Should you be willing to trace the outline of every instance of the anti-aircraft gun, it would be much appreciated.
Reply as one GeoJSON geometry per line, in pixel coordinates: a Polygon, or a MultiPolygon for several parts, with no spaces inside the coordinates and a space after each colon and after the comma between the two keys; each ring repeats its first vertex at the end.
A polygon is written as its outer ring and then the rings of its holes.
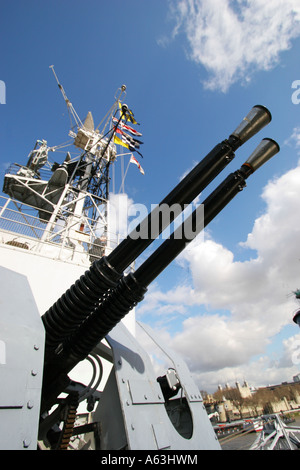
{"type": "Polygon", "coordinates": [[[40,419],[38,427],[38,440],[51,449],[67,449],[71,435],[93,432],[97,449],[109,450],[164,449],[178,450],[221,449],[205,410],[200,392],[183,360],[165,345],[161,345],[154,332],[145,325],[141,326],[170,359],[173,365],[163,376],[157,377],[149,357],[134,336],[127,330],[121,321],[144,297],[149,285],[246,185],[247,178],[280,150],[278,144],[273,139],[264,139],[240,168],[228,176],[182,224],[149,257],[135,272],[123,273],[163,231],[216,177],[235,158],[235,151],[271,121],[271,114],[265,107],[258,105],[253,107],[229,138],[216,145],[207,155],[111,253],[94,262],[89,269],[64,293],[42,317],[45,334],[45,349],[43,379],[40,401],[40,419]],[[91,390],[71,380],[69,374],[79,362],[96,354],[112,364],[109,377],[100,395],[95,388],[91,390]],[[96,400],[97,404],[89,424],[73,428],[77,404],[84,397],[88,397],[88,405],[91,411],[96,400]],[[162,216],[164,208],[168,209],[168,219],[162,216]],[[102,342],[104,338],[108,342],[110,349],[102,342]],[[62,421],[64,425],[62,429],[58,426],[62,421]]]}
{"type": "Polygon", "coordinates": [[[102,392],[106,409],[102,409],[101,398],[95,415],[99,416],[104,437],[100,439],[102,448],[145,448],[150,449],[159,448],[218,448],[209,422],[205,415],[201,397],[184,364],[177,358],[174,369],[157,380],[145,367],[146,362],[135,339],[130,337],[129,348],[126,343],[128,335],[119,322],[135,306],[142,301],[149,285],[185,247],[245,186],[246,179],[264,163],[279,151],[278,143],[265,138],[240,169],[229,175],[191,215],[134,273],[123,275],[125,270],[150,244],[166,227],[161,214],[164,207],[175,207],[175,211],[169,212],[171,221],[216,177],[235,156],[234,152],[272,119],[269,111],[261,106],[255,106],[228,139],[218,144],[128,236],[111,254],[96,262],[42,317],[46,333],[44,377],[41,407],[42,415],[56,403],[58,395],[70,387],[69,372],[92,352],[102,340],[110,334],[110,341],[113,352],[115,368],[108,383],[108,393],[102,392]],[[172,424],[171,417],[175,409],[169,398],[180,388],[185,392],[182,423],[172,424]],[[129,423],[133,419],[139,421],[141,425],[129,423]],[[119,409],[110,416],[109,410],[119,409]],[[134,405],[138,411],[133,412],[134,405]],[[114,330],[119,325],[118,331],[114,330]]]}

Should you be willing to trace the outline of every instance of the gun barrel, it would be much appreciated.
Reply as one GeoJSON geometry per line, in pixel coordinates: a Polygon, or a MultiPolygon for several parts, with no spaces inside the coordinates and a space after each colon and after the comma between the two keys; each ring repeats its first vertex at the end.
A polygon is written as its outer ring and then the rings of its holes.
{"type": "Polygon", "coordinates": [[[115,288],[124,271],[152,242],[174,219],[175,215],[171,211],[169,220],[160,218],[160,211],[162,206],[166,205],[170,207],[176,204],[183,210],[224,168],[234,157],[234,151],[271,121],[271,112],[263,106],[256,104],[233,133],[225,140],[214,147],[210,153],[201,161],[196,166],[163,200],[144,220],[133,232],[129,234],[111,254],[93,263],[90,269],[85,272],[77,282],[68,289],[42,317],[46,333],[46,352],[55,350],[67,336],[75,332],[84,319],[88,317],[94,309],[103,299],[106,294],[115,288]],[[145,234],[146,229],[148,236],[141,238],[136,235],[141,232],[145,234]]]}
{"type": "Polygon", "coordinates": [[[216,217],[221,211],[246,185],[245,181],[256,169],[255,165],[250,165],[248,161],[256,162],[255,156],[267,160],[279,152],[279,145],[274,141],[270,139],[264,139],[254,152],[238,171],[232,173],[203,201],[204,211],[200,212],[205,216],[199,224],[198,207],[178,229],[181,237],[176,237],[176,231],[158,247],[156,251],[131,275],[123,278],[123,284],[118,284],[117,294],[108,298],[102,310],[102,306],[86,320],[76,334],[76,339],[72,342],[78,349],[81,341],[80,338],[88,338],[89,336],[87,325],[94,326],[88,330],[94,329],[93,336],[97,336],[95,325],[97,316],[100,322],[104,327],[105,331],[99,331],[101,338],[97,337],[98,342],[105,337],[112,328],[124,315],[124,311],[120,308],[122,303],[122,296],[121,291],[126,292],[126,296],[132,298],[130,309],[138,302],[142,300],[148,286],[181,252],[192,239],[185,237],[184,225],[187,223],[192,226],[194,237],[216,217]],[[109,305],[116,307],[113,315],[109,315],[109,305]],[[111,321],[104,321],[100,314],[105,311],[105,317],[111,321]],[[121,312],[121,318],[115,323],[118,316],[118,311],[121,312]],[[262,149],[264,149],[263,156],[262,155],[262,149]]]}
{"type": "Polygon", "coordinates": [[[184,205],[190,204],[227,165],[235,156],[234,151],[237,149],[271,121],[272,117],[270,111],[262,105],[256,105],[250,111],[237,128],[229,137],[229,139],[222,142],[217,145],[193,169],[160,203],[115,249],[108,257],[108,262],[120,272],[123,272],[162,232],[174,219],[174,215],[171,211],[169,221],[160,220],[160,211],[163,206],[171,207],[177,205],[181,206],[181,212],[184,208],[184,205]],[[147,235],[139,238],[139,233],[147,235]]]}

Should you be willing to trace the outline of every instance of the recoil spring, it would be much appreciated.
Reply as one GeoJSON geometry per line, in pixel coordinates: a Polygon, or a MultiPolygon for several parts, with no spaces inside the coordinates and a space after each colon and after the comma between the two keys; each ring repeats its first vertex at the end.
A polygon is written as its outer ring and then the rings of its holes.
{"type": "Polygon", "coordinates": [[[106,257],[103,257],[99,260],[94,262],[90,268],[56,301],[42,317],[46,333],[46,348],[54,349],[68,336],[74,332],[83,321],[107,295],[116,285],[121,276],[108,262],[106,257]]]}
{"type": "Polygon", "coordinates": [[[75,334],[68,339],[65,345],[64,349],[73,360],[84,359],[93,349],[122,319],[128,313],[144,298],[147,288],[141,285],[135,278],[133,272],[122,278],[118,285],[108,298],[104,300],[102,304],[98,306],[96,310],[85,320],[75,334]]]}

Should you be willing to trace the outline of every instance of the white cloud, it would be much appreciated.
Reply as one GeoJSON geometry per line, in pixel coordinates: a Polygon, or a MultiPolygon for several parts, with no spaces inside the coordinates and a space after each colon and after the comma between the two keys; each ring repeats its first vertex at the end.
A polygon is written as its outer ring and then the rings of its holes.
{"type": "MultiPolygon", "coordinates": [[[[293,363],[290,341],[280,346],[285,350],[280,362],[272,362],[272,358],[264,357],[266,349],[287,324],[292,324],[292,315],[298,307],[292,292],[299,288],[300,252],[299,184],[300,180],[300,161],[298,166],[277,179],[269,182],[263,191],[262,197],[266,205],[266,210],[255,222],[245,242],[241,242],[242,248],[254,250],[256,256],[245,261],[235,261],[234,254],[225,247],[206,236],[204,241],[195,239],[179,258],[178,262],[190,275],[189,282],[180,282],[179,286],[165,293],[161,292],[156,284],[152,287],[143,304],[137,311],[142,318],[150,311],[156,315],[162,329],[163,316],[179,314],[183,319],[182,330],[170,336],[170,343],[187,361],[189,366],[199,379],[199,385],[205,388],[203,381],[216,384],[223,376],[225,381],[229,380],[232,374],[239,380],[247,379],[253,385],[260,385],[279,380],[289,380],[300,368],[293,363]],[[252,359],[260,355],[259,361],[252,359]],[[179,306],[187,307],[180,311],[179,306]]],[[[298,330],[295,324],[295,335],[298,330]]]]}
{"type": "Polygon", "coordinates": [[[173,38],[183,31],[187,37],[189,48],[188,54],[191,60],[203,66],[209,73],[210,77],[204,84],[206,88],[226,92],[231,85],[237,81],[248,82],[257,70],[269,70],[278,64],[280,53],[290,48],[292,39],[300,35],[300,5],[298,0],[274,0],[270,1],[260,0],[180,0],[175,3],[170,2],[170,9],[176,22],[173,32],[173,38]]]}
{"type": "Polygon", "coordinates": [[[285,140],[284,144],[290,146],[294,146],[294,144],[296,148],[299,148],[300,146],[300,127],[295,127],[293,130],[292,134],[289,138],[285,140]]]}

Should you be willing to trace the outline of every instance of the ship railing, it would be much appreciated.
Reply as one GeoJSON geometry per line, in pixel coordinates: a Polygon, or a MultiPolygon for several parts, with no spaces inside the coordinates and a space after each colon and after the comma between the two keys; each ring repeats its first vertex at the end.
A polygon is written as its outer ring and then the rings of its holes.
{"type": "Polygon", "coordinates": [[[45,181],[49,180],[49,179],[52,174],[51,170],[49,167],[48,169],[44,167],[40,169],[39,169],[38,173],[32,170],[29,170],[29,168],[23,165],[21,165],[17,163],[12,163],[7,169],[5,172],[5,175],[18,175],[22,174],[22,171],[26,171],[26,172],[30,171],[31,175],[31,177],[40,180],[45,180],[45,181]]]}
{"type": "Polygon", "coordinates": [[[79,260],[88,263],[100,258],[105,254],[109,254],[118,244],[120,240],[116,234],[110,232],[105,227],[105,236],[99,235],[99,227],[95,229],[92,219],[86,217],[83,231],[78,228],[78,221],[75,217],[73,222],[66,224],[68,213],[65,214],[65,218],[58,221],[53,230],[47,222],[43,222],[40,218],[35,215],[39,208],[22,203],[6,197],[0,196],[0,243],[20,248],[25,248],[40,253],[41,255],[45,254],[66,261],[74,262],[79,260]]]}
{"type": "Polygon", "coordinates": [[[268,415],[264,415],[261,417],[264,423],[263,430],[258,435],[255,441],[250,448],[250,450],[300,450],[300,426],[290,426],[284,423],[283,417],[278,413],[268,415]]]}

